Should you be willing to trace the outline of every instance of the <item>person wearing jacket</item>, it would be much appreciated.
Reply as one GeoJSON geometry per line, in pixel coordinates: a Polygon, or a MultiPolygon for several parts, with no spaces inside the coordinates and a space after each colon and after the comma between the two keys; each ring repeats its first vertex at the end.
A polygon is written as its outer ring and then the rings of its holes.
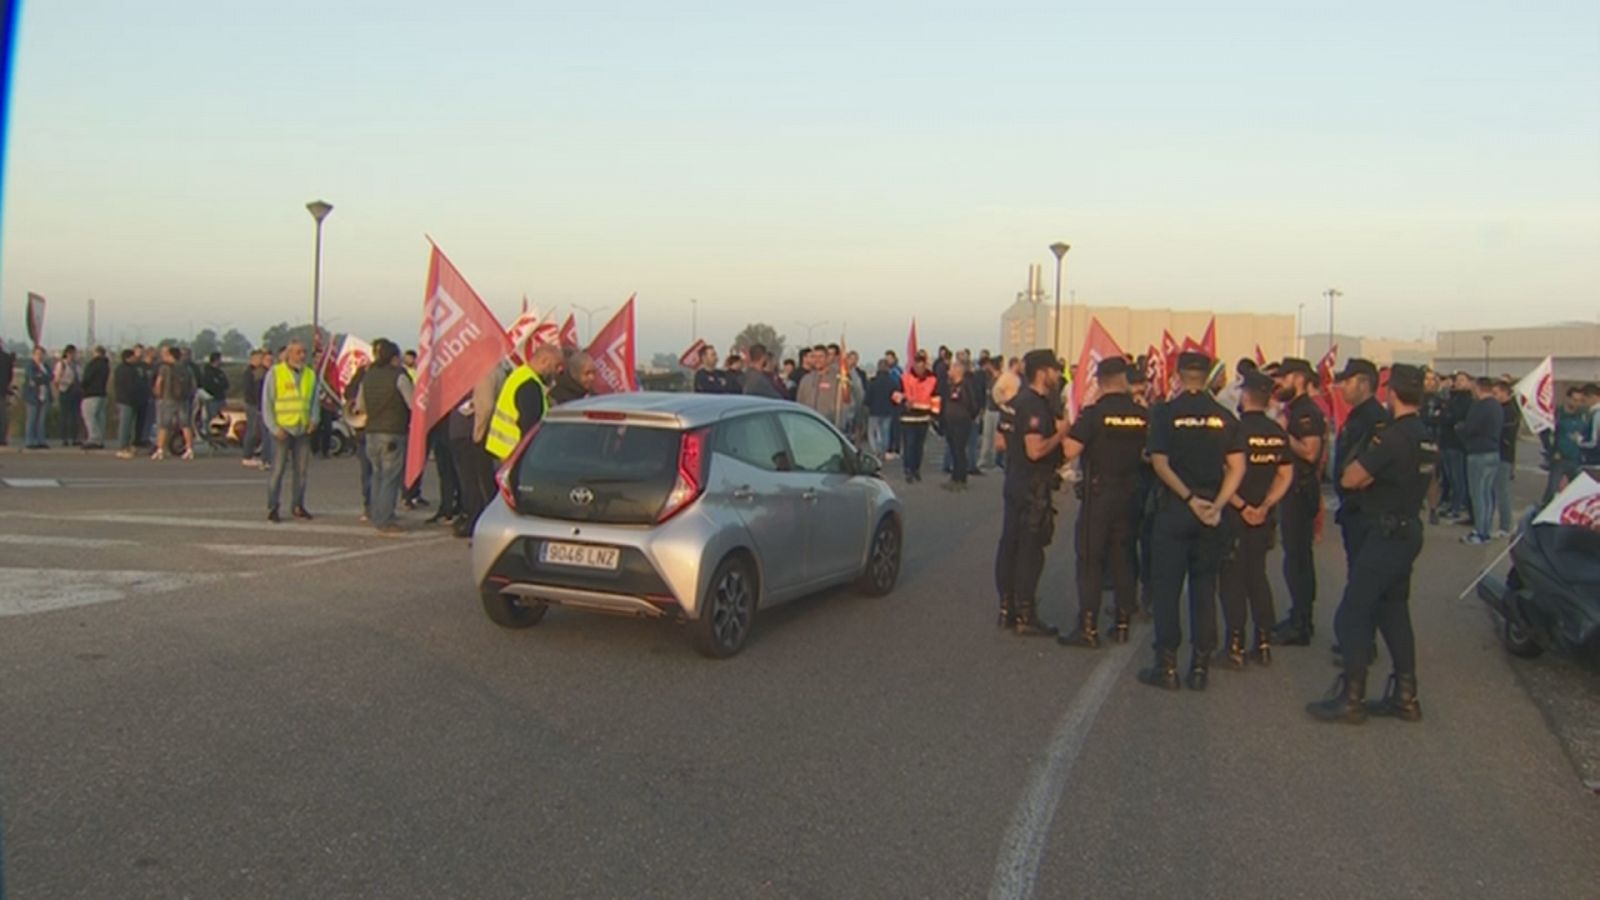
{"type": "Polygon", "coordinates": [[[104,449],[107,396],[111,374],[110,364],[106,349],[102,346],[96,346],[92,352],[91,358],[83,367],[81,384],[82,398],[80,407],[86,437],[83,446],[86,451],[104,449]]]}
{"type": "Polygon", "coordinates": [[[4,342],[0,340],[0,448],[9,444],[9,413],[13,392],[13,382],[16,359],[14,355],[5,349],[4,342]]]}
{"type": "Polygon", "coordinates": [[[949,455],[951,460],[950,479],[944,486],[946,490],[965,490],[972,467],[969,457],[971,438],[982,408],[981,393],[968,376],[968,363],[959,359],[950,364],[942,396],[940,417],[949,455]]]}
{"type": "Polygon", "coordinates": [[[206,365],[202,368],[199,382],[200,386],[211,398],[205,402],[205,423],[207,427],[224,409],[230,385],[228,377],[221,364],[222,356],[221,352],[214,352],[209,355],[206,365]]]}
{"type": "Polygon", "coordinates": [[[113,391],[118,413],[117,455],[118,459],[130,459],[134,457],[133,445],[136,438],[136,429],[138,422],[138,410],[143,402],[143,379],[138,367],[138,356],[134,350],[122,350],[120,360],[113,374],[113,391]]]}
{"type": "Polygon", "coordinates": [[[48,449],[46,434],[47,411],[52,397],[53,376],[44,348],[35,346],[24,375],[23,396],[25,408],[25,447],[30,450],[48,449]]]}
{"type": "Polygon", "coordinates": [[[402,364],[400,348],[394,342],[381,338],[374,342],[374,362],[367,368],[358,388],[354,406],[366,416],[365,451],[372,468],[372,484],[370,498],[370,519],[380,535],[391,536],[403,535],[406,531],[398,522],[396,512],[400,497],[406,464],[406,445],[410,425],[413,390],[411,378],[402,364]]]}
{"type": "Polygon", "coordinates": [[[307,364],[307,351],[304,343],[297,339],[287,345],[282,360],[265,373],[262,396],[262,414],[268,432],[273,435],[275,456],[268,491],[268,521],[280,522],[279,505],[284,477],[292,466],[292,513],[295,518],[309,521],[313,518],[304,505],[311,447],[311,435],[316,429],[323,410],[316,398],[318,388],[316,375],[307,364]]]}
{"type": "Polygon", "coordinates": [[[1440,513],[1444,518],[1458,518],[1469,513],[1470,494],[1464,452],[1457,428],[1465,420],[1473,402],[1471,377],[1466,373],[1458,371],[1454,374],[1451,386],[1444,400],[1443,408],[1438,420],[1439,434],[1438,445],[1444,470],[1445,497],[1440,513]]]}
{"type": "Polygon", "coordinates": [[[55,365],[53,375],[54,390],[59,401],[61,437],[63,447],[82,444],[81,419],[82,386],[81,367],[75,345],[68,344],[63,350],[60,358],[55,365]]]}
{"type": "Polygon", "coordinates": [[[898,383],[886,359],[878,361],[877,371],[866,388],[866,403],[868,415],[868,442],[870,450],[881,459],[888,451],[891,427],[896,411],[894,397],[898,390],[898,383]]]}
{"type": "Polygon", "coordinates": [[[841,366],[840,359],[829,351],[820,353],[813,352],[819,358],[814,369],[803,378],[797,393],[797,401],[819,413],[845,435],[851,435],[855,408],[864,393],[864,386],[841,366]]]}
{"type": "Polygon", "coordinates": [[[1466,481],[1471,501],[1473,531],[1461,539],[1464,544],[1481,545],[1490,541],[1494,501],[1494,482],[1500,459],[1500,443],[1503,424],[1503,410],[1492,394],[1492,382],[1487,378],[1480,378],[1475,383],[1472,403],[1464,419],[1455,425],[1455,433],[1461,442],[1466,462],[1466,481]]]}
{"type": "Polygon", "coordinates": [[[938,393],[938,380],[929,369],[927,353],[919,351],[911,369],[902,376],[900,391],[893,397],[902,410],[901,417],[905,476],[908,483],[921,482],[921,469],[928,428],[940,413],[942,401],[938,393]]]}
{"type": "Polygon", "coordinates": [[[553,406],[563,405],[590,396],[597,373],[593,359],[585,352],[573,352],[568,356],[563,369],[550,392],[550,401],[553,406]]]}

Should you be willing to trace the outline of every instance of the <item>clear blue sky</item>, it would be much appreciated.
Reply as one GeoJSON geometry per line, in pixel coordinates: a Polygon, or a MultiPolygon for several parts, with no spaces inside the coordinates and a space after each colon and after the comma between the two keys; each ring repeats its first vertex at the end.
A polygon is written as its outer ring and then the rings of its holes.
{"type": "Polygon", "coordinates": [[[324,310],[338,329],[414,339],[431,233],[500,315],[510,314],[524,290],[541,306],[613,305],[638,290],[642,351],[679,350],[690,341],[690,297],[700,298],[701,332],[722,346],[744,322],[764,318],[793,336],[795,320],[848,321],[853,344],[899,346],[914,312],[926,342],[995,344],[1000,313],[1053,239],[1071,241],[1067,280],[1080,302],[1290,312],[1331,285],[1344,289],[1339,330],[1412,338],[1425,329],[1596,318],[1600,302],[1600,5],[1588,2],[1342,3],[1293,12],[1289,3],[904,4],[329,2],[34,0],[23,5],[6,188],[0,335],[21,337],[25,291],[51,298],[50,343],[82,338],[84,299],[98,298],[103,335],[154,338],[213,323],[257,335],[270,322],[308,318],[312,224],[302,204],[322,196],[337,206],[327,224],[324,310]]]}

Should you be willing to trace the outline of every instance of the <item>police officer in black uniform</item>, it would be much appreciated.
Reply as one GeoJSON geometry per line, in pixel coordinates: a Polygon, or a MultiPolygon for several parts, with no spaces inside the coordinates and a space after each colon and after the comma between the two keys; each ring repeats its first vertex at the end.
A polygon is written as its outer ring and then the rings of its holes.
{"type": "Polygon", "coordinates": [[[1316,376],[1308,360],[1285,358],[1277,370],[1277,397],[1285,406],[1285,422],[1293,464],[1293,483],[1280,508],[1281,533],[1283,548],[1283,574],[1291,599],[1291,612],[1277,627],[1274,636],[1276,643],[1299,646],[1308,646],[1314,631],[1314,609],[1317,587],[1314,552],[1315,522],[1321,506],[1321,465],[1327,428],[1321,408],[1310,396],[1309,388],[1316,383],[1316,376]]]}
{"type": "Polygon", "coordinates": [[[1409,610],[1410,581],[1413,565],[1423,546],[1421,510],[1438,458],[1418,414],[1423,392],[1423,371],[1413,366],[1396,364],[1391,371],[1389,389],[1394,416],[1393,423],[1371,435],[1358,454],[1345,465],[1339,484],[1349,497],[1359,497],[1364,532],[1355,547],[1348,582],[1335,617],[1335,632],[1343,651],[1343,671],[1328,699],[1307,706],[1308,712],[1319,721],[1362,724],[1370,714],[1418,722],[1423,715],[1417,697],[1415,641],[1409,610]],[[1375,703],[1365,703],[1367,670],[1373,655],[1375,630],[1382,633],[1395,667],[1385,698],[1375,703]]]}
{"type": "Polygon", "coordinates": [[[1187,682],[1192,690],[1206,689],[1210,656],[1216,649],[1216,598],[1218,570],[1227,545],[1222,515],[1241,483],[1245,469],[1244,444],[1237,419],[1214,400],[1207,390],[1212,361],[1203,353],[1183,352],[1177,363],[1183,392],[1151,414],[1148,447],[1155,473],[1163,485],[1154,524],[1153,568],[1151,592],[1155,615],[1155,665],[1138,673],[1144,684],[1175,690],[1180,687],[1177,671],[1177,652],[1182,640],[1178,599],[1188,578],[1193,651],[1187,682]]]}
{"type": "Polygon", "coordinates": [[[1058,639],[1062,645],[1093,649],[1100,647],[1098,621],[1106,566],[1110,567],[1116,601],[1114,641],[1127,643],[1132,613],[1137,609],[1137,580],[1130,553],[1134,523],[1133,497],[1136,491],[1148,427],[1147,412],[1131,397],[1126,358],[1115,356],[1101,361],[1095,371],[1101,397],[1081,411],[1064,444],[1064,457],[1069,461],[1082,457],[1083,474],[1076,537],[1079,610],[1077,629],[1058,639]]]}
{"type": "Polygon", "coordinates": [[[1052,495],[1057,486],[1062,444],[1066,436],[1066,424],[1058,419],[1049,399],[1059,388],[1062,365],[1049,350],[1034,350],[1024,356],[1024,376],[1027,383],[1012,402],[1005,469],[1003,526],[996,561],[996,582],[1001,595],[1001,625],[1011,625],[1020,636],[1055,636],[1059,630],[1037,617],[1038,585],[1044,562],[1044,551],[1053,538],[1055,512],[1052,495]]]}
{"type": "Polygon", "coordinates": [[[1230,533],[1230,551],[1221,565],[1221,587],[1224,615],[1228,632],[1225,661],[1234,669],[1244,668],[1246,657],[1244,634],[1247,607],[1255,624],[1253,657],[1260,665],[1271,665],[1270,638],[1274,624],[1274,602],[1266,568],[1266,556],[1271,547],[1278,505],[1289,493],[1295,476],[1287,432],[1266,413],[1275,389],[1274,380],[1258,372],[1249,372],[1242,378],[1240,427],[1245,443],[1246,473],[1225,514],[1230,533]]]}
{"type": "Polygon", "coordinates": [[[1368,524],[1364,508],[1365,497],[1359,492],[1351,491],[1343,485],[1343,474],[1349,464],[1363,452],[1373,438],[1389,421],[1389,413],[1376,399],[1378,376],[1377,367],[1368,360],[1353,357],[1334,379],[1351,409],[1336,441],[1334,477],[1340,502],[1336,520],[1340,526],[1347,559],[1347,570],[1352,570],[1361,542],[1366,537],[1368,524]]]}
{"type": "MultiPolygon", "coordinates": [[[[1151,621],[1149,597],[1150,563],[1154,502],[1159,484],[1155,476],[1146,450],[1141,456],[1142,460],[1132,502],[1134,520],[1133,533],[1136,545],[1131,549],[1140,587],[1140,600],[1135,615],[1140,621],[1151,621]]],[[[1153,393],[1147,371],[1148,359],[1135,365],[1129,377],[1131,395],[1145,411],[1148,419],[1153,403],[1153,393]]]]}

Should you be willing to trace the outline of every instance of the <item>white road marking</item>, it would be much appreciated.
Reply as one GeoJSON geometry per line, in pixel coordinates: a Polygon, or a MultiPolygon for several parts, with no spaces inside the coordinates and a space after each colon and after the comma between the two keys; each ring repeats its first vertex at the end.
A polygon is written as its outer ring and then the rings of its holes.
{"type": "Polygon", "coordinates": [[[434,536],[408,542],[399,542],[382,546],[353,550],[323,557],[286,564],[283,568],[301,568],[384,554],[399,550],[415,551],[421,547],[443,543],[455,538],[440,536],[434,536]]]}
{"type": "Polygon", "coordinates": [[[224,555],[252,557],[318,557],[339,552],[339,548],[334,547],[272,544],[248,544],[244,545],[207,543],[198,545],[200,549],[224,555]]]}
{"type": "MultiPolygon", "coordinates": [[[[266,522],[264,509],[261,519],[255,521],[177,516],[148,515],[128,513],[116,513],[53,515],[34,513],[11,513],[11,517],[48,519],[55,521],[75,521],[95,523],[175,527],[179,528],[269,531],[285,534],[343,535],[365,537],[377,537],[373,527],[361,525],[331,525],[301,522],[292,518],[285,509],[283,524],[266,522]]],[[[402,540],[414,540],[428,536],[418,532],[406,535],[402,540]]]]}
{"type": "Polygon", "coordinates": [[[169,592],[220,579],[221,574],[118,570],[94,570],[0,567],[0,617],[17,616],[122,600],[134,595],[169,592]]]}
{"type": "Polygon", "coordinates": [[[1056,726],[1042,759],[1031,770],[1027,784],[1003,840],[989,896],[998,900],[1025,900],[1033,895],[1045,843],[1065,786],[1100,709],[1137,645],[1131,642],[1115,648],[1095,667],[1056,726]]]}
{"type": "Polygon", "coordinates": [[[0,480],[5,486],[13,488],[58,488],[62,486],[60,480],[53,478],[6,478],[0,480]]]}
{"type": "Polygon", "coordinates": [[[140,542],[123,539],[80,538],[64,536],[22,534],[0,534],[0,544],[27,546],[45,546],[84,549],[103,549],[122,546],[135,546],[140,542]]]}

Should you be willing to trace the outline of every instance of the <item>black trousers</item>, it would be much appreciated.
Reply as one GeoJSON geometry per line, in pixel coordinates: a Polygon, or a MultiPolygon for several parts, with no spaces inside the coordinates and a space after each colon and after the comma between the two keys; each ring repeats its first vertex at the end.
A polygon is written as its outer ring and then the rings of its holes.
{"type": "Polygon", "coordinates": [[[1045,550],[1053,538],[1054,516],[1048,489],[1044,488],[1029,494],[1006,492],[1004,499],[1003,525],[995,562],[996,587],[1002,599],[1011,599],[1021,606],[1035,601],[1044,562],[1045,550]]]}
{"type": "Polygon", "coordinates": [[[439,485],[440,496],[436,514],[439,518],[453,518],[461,512],[462,508],[459,473],[449,441],[445,433],[445,422],[441,421],[429,434],[429,443],[432,448],[439,485]]]}
{"type": "Polygon", "coordinates": [[[1295,621],[1312,622],[1317,589],[1314,555],[1314,540],[1315,520],[1320,507],[1320,490],[1314,482],[1303,487],[1297,484],[1287,494],[1279,508],[1283,553],[1283,574],[1291,600],[1291,616],[1295,621]]]}
{"type": "Polygon", "coordinates": [[[1376,631],[1382,633],[1397,674],[1415,675],[1416,665],[1415,639],[1409,609],[1410,582],[1413,566],[1423,544],[1423,529],[1419,519],[1413,518],[1373,523],[1358,545],[1350,576],[1334,621],[1347,675],[1364,674],[1373,656],[1376,631]]]}
{"type": "Polygon", "coordinates": [[[956,483],[966,483],[971,468],[968,453],[973,424],[971,419],[951,418],[944,423],[945,436],[951,463],[951,480],[956,483]]]}
{"type": "Polygon", "coordinates": [[[1346,555],[1347,565],[1347,582],[1353,576],[1357,558],[1360,550],[1369,532],[1370,523],[1365,512],[1357,507],[1342,507],[1337,518],[1346,555]]]}
{"type": "Polygon", "coordinates": [[[1151,597],[1155,622],[1154,649],[1175,652],[1182,642],[1179,602],[1186,578],[1189,586],[1189,607],[1193,649],[1198,656],[1207,657],[1217,648],[1216,598],[1219,567],[1227,545],[1226,523],[1215,527],[1205,525],[1171,491],[1164,491],[1157,510],[1153,532],[1151,597]]]}
{"type": "Polygon", "coordinates": [[[1134,532],[1133,496],[1136,484],[1092,483],[1086,485],[1080,506],[1076,537],[1079,616],[1099,615],[1106,570],[1110,571],[1117,611],[1130,615],[1137,610],[1137,576],[1130,553],[1134,532]]]}
{"type": "Polygon", "coordinates": [[[1226,513],[1233,529],[1229,552],[1223,559],[1220,574],[1222,604],[1226,630],[1243,632],[1246,627],[1247,608],[1256,629],[1266,632],[1274,626],[1274,601],[1266,567],[1266,559],[1272,543],[1273,525],[1270,521],[1260,526],[1249,526],[1231,507],[1226,513]]]}
{"type": "Polygon", "coordinates": [[[451,455],[456,462],[461,494],[461,513],[471,523],[475,523],[494,495],[494,461],[481,444],[468,439],[450,439],[451,455]]]}

